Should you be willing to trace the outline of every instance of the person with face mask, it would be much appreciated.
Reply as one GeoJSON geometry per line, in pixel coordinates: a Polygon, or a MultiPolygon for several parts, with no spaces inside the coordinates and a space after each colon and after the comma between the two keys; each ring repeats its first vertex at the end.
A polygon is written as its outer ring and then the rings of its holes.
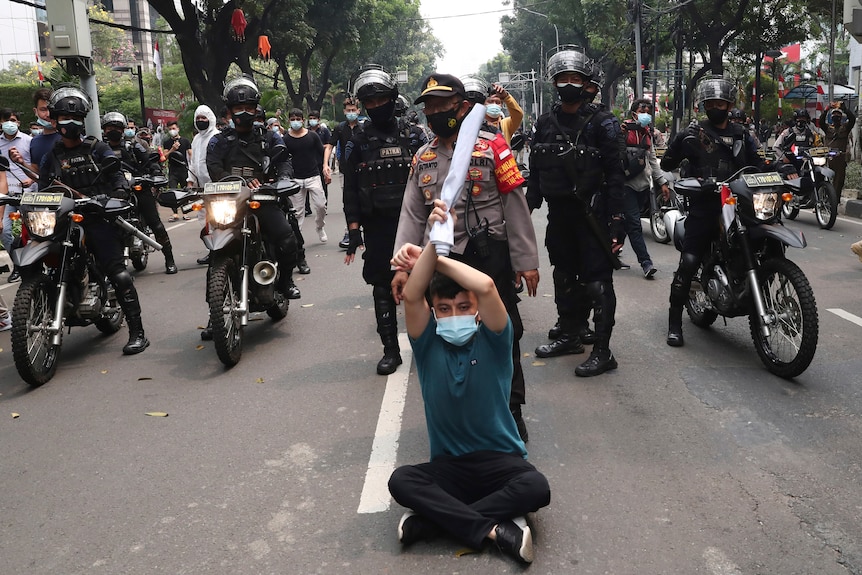
{"type": "MultiPolygon", "coordinates": [[[[757,166],[766,169],[757,153],[757,146],[750,134],[744,127],[729,120],[729,113],[735,101],[736,89],[731,82],[721,77],[709,77],[700,81],[695,92],[695,100],[699,110],[705,111],[707,119],[692,123],[675,137],[668,147],[660,164],[662,169],[669,172],[679,168],[683,160],[688,160],[688,168],[682,177],[711,178],[721,182],[745,166],[757,166]]],[[[670,290],[667,344],[676,347],[683,347],[682,316],[684,306],[689,297],[691,283],[712,241],[718,236],[720,229],[721,198],[718,193],[690,196],[685,226],[686,230],[678,268],[674,274],[670,290]]]]}
{"type": "MultiPolygon", "coordinates": [[[[191,143],[187,138],[180,136],[178,124],[175,120],[168,123],[166,133],[162,134],[160,146],[167,160],[168,178],[168,188],[175,189],[184,186],[188,178],[188,166],[191,160],[191,143]]],[[[179,219],[179,210],[175,210],[169,221],[173,222],[179,219]]],[[[183,215],[183,220],[189,220],[191,216],[183,215]]]]}
{"type": "Polygon", "coordinates": [[[620,264],[610,248],[622,239],[625,192],[619,140],[621,132],[617,118],[602,105],[593,103],[603,80],[603,71],[579,46],[562,46],[548,60],[548,74],[561,100],[537,120],[531,147],[527,200],[532,210],[539,208],[545,199],[548,203],[548,220],[546,244],[554,271],[554,291],[559,323],[549,334],[555,340],[535,349],[538,358],[585,353],[583,343],[594,343],[589,358],[575,368],[575,375],[581,377],[597,376],[618,366],[609,346],[615,320],[616,298],[613,283],[613,272],[620,264]],[[594,314],[594,332],[589,329],[588,320],[591,309],[594,314]]]}
{"type": "MultiPolygon", "coordinates": [[[[454,223],[454,244],[449,255],[482,271],[493,278],[513,325],[514,335],[512,350],[513,370],[510,401],[510,408],[522,438],[526,441],[528,435],[521,408],[526,400],[524,375],[521,363],[520,340],[523,333],[523,326],[517,304],[520,300],[515,290],[515,284],[524,284],[528,296],[535,297],[539,278],[539,260],[535,234],[525,198],[520,188],[524,182],[510,149],[502,135],[480,129],[476,141],[458,142],[458,146],[472,146],[470,162],[463,191],[450,209],[457,217],[454,223]]],[[[421,93],[413,104],[424,103],[424,113],[436,137],[417,151],[412,160],[413,168],[406,186],[396,234],[395,250],[406,243],[421,245],[427,244],[430,229],[427,224],[428,210],[433,200],[441,197],[443,183],[449,171],[462,122],[473,106],[467,99],[464,84],[453,75],[433,73],[424,80],[421,93]]],[[[398,271],[392,279],[393,298],[399,304],[407,273],[398,271]]]]}
{"type": "MultiPolygon", "coordinates": [[[[126,118],[120,112],[108,112],[103,116],[101,124],[104,139],[118,159],[125,163],[132,171],[133,176],[142,175],[163,176],[160,164],[151,160],[149,151],[140,144],[124,140],[124,133],[127,128],[126,118]]],[[[178,269],[174,260],[170,238],[160,218],[153,188],[145,186],[138,190],[131,191],[136,195],[138,213],[152,231],[157,242],[162,245],[162,253],[165,259],[166,274],[176,274],[178,269]]]]}
{"type": "Polygon", "coordinates": [[[652,185],[659,186],[665,196],[669,194],[668,183],[661,170],[656,155],[650,127],[652,122],[652,107],[649,100],[636,98],[630,107],[630,118],[621,123],[621,139],[623,167],[626,178],[625,182],[624,217],[623,221],[625,234],[630,239],[632,247],[641,266],[645,279],[652,280],[657,270],[654,266],[648,251],[643,237],[641,219],[641,208],[647,201],[652,185]]]}
{"type": "Polygon", "coordinates": [[[393,373],[402,362],[398,337],[396,305],[389,287],[394,274],[388,262],[393,254],[399,215],[412,157],[410,137],[401,132],[394,114],[398,88],[392,76],[380,67],[371,65],[360,71],[353,83],[353,91],[371,120],[346,143],[342,163],[344,177],[343,194],[343,207],[348,229],[349,244],[344,261],[347,265],[353,263],[357,249],[364,247],[362,275],[367,284],[371,285],[378,333],[384,348],[384,354],[376,366],[377,373],[384,376],[393,373]]]}
{"type": "Polygon", "coordinates": [[[856,120],[856,116],[853,111],[846,107],[843,101],[833,101],[827,109],[820,116],[820,126],[824,126],[824,145],[842,152],[829,158],[827,165],[835,171],[833,183],[839,197],[841,197],[846,176],[848,145],[856,120]]]}
{"type": "Polygon", "coordinates": [[[486,107],[486,122],[501,131],[505,138],[507,143],[511,143],[511,138],[513,134],[518,128],[523,120],[524,114],[516,99],[499,84],[495,83],[490,87],[488,95],[484,103],[486,107]],[[505,118],[503,110],[504,106],[510,115],[505,118]]]}
{"type": "MultiPolygon", "coordinates": [[[[332,167],[337,166],[340,172],[340,164],[347,142],[355,135],[362,130],[362,125],[359,121],[359,102],[351,95],[343,100],[343,110],[346,120],[337,124],[331,132],[330,142],[325,143],[324,162],[324,178],[327,182],[331,182],[332,167]]],[[[343,237],[338,246],[342,249],[347,249],[349,245],[349,234],[346,228],[343,237]]]]}
{"type": "Polygon", "coordinates": [[[774,142],[773,147],[777,162],[783,164],[791,164],[798,170],[801,166],[801,160],[797,160],[796,156],[790,149],[794,146],[808,148],[823,145],[825,133],[811,122],[810,113],[804,108],[794,110],[791,125],[782,132],[774,142]]]}
{"type": "MultiPolygon", "coordinates": [[[[2,135],[0,135],[0,154],[10,160],[10,168],[7,180],[8,194],[17,196],[30,189],[34,181],[23,171],[22,166],[32,169],[30,148],[32,137],[20,131],[20,125],[17,113],[8,108],[0,109],[0,122],[2,122],[2,135]]],[[[13,236],[13,229],[10,215],[18,210],[15,206],[0,206],[0,243],[7,252],[11,251],[16,240],[13,236]]],[[[10,283],[20,280],[20,274],[17,266],[6,280],[10,283]]]]}
{"type": "MultiPolygon", "coordinates": [[[[284,139],[285,144],[292,157],[295,182],[300,185],[300,191],[290,196],[297,218],[298,226],[301,231],[305,217],[306,196],[315,218],[316,230],[321,243],[326,243],[328,239],[325,229],[326,200],[320,175],[321,175],[324,155],[324,147],[319,137],[304,127],[304,113],[297,107],[288,112],[289,129],[284,139]]],[[[302,267],[307,268],[307,262],[304,258],[301,262],[302,267]]]]}
{"type": "MultiPolygon", "coordinates": [[[[49,102],[49,109],[62,139],[43,159],[40,169],[39,190],[50,185],[56,178],[85,196],[94,197],[112,197],[125,199],[129,197],[128,184],[121,170],[108,176],[100,175],[100,167],[104,160],[116,156],[108,145],[92,137],[82,138],[85,118],[92,108],[89,96],[77,87],[63,87],[54,91],[49,102]]],[[[96,218],[86,218],[83,223],[87,246],[115,289],[118,301],[124,312],[129,331],[129,341],[123,348],[123,354],[130,355],[142,352],[151,344],[144,334],[139,298],[131,276],[126,269],[123,242],[123,231],[106,221],[96,218]]]]}
{"type": "MultiPolygon", "coordinates": [[[[438,256],[432,243],[423,248],[409,243],[398,249],[391,262],[400,273],[411,271],[403,290],[405,321],[423,397],[430,450],[430,462],[399,467],[392,474],[387,485],[395,501],[409,510],[402,517],[396,530],[402,547],[445,533],[472,549],[480,549],[488,542],[520,564],[534,561],[532,533],[523,516],[550,504],[550,489],[547,478],[528,462],[525,444],[507,407],[513,370],[511,351],[514,338],[513,323],[492,278],[473,267],[450,257],[438,256]]],[[[429,226],[454,216],[440,199],[434,199],[428,222],[429,226]]]]}

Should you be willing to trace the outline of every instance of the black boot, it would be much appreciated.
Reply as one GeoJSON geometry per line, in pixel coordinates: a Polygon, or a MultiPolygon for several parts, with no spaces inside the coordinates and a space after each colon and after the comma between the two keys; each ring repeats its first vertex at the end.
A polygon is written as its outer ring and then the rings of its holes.
{"type": "Polygon", "coordinates": [[[568,354],[582,354],[585,350],[577,336],[570,336],[566,334],[562,334],[559,338],[548,344],[538,346],[535,350],[535,356],[542,358],[546,358],[555,357],[568,354]]]}
{"type": "Polygon", "coordinates": [[[299,289],[295,284],[291,276],[286,278],[285,285],[284,289],[280,291],[282,291],[288,299],[301,299],[301,293],[299,289]]]}
{"type": "Polygon", "coordinates": [[[666,343],[670,346],[677,347],[681,347],[684,345],[684,341],[682,329],[682,308],[680,307],[672,306],[669,310],[668,330],[667,334],[666,343]]]}
{"type": "Polygon", "coordinates": [[[553,340],[559,339],[563,335],[562,330],[560,326],[560,321],[558,320],[554,326],[549,330],[548,335],[548,339],[553,340]]]}
{"type": "Polygon", "coordinates": [[[123,354],[132,355],[144,351],[150,343],[145,336],[141,318],[141,309],[137,292],[129,272],[124,269],[110,278],[116,292],[119,305],[123,309],[129,329],[129,341],[123,348],[123,354]]]}
{"type": "Polygon", "coordinates": [[[213,338],[212,329],[212,325],[211,320],[208,320],[207,325],[201,332],[200,335],[201,340],[206,341],[211,341],[213,338]]]}
{"type": "Polygon", "coordinates": [[[374,285],[373,294],[377,329],[384,347],[384,354],[377,366],[377,373],[381,375],[388,375],[395,372],[398,366],[402,364],[399,345],[395,303],[388,285],[384,286],[374,285]]]}
{"type": "Polygon", "coordinates": [[[175,263],[171,245],[168,241],[163,246],[162,252],[165,258],[165,264],[166,274],[170,275],[178,273],[178,269],[175,263]]]}
{"type": "Polygon", "coordinates": [[[123,355],[134,355],[142,352],[151,344],[145,336],[140,314],[135,317],[126,316],[129,329],[129,339],[127,344],[123,348],[123,355]]]}
{"type": "Polygon", "coordinates": [[[609,370],[618,368],[618,364],[609,348],[609,343],[614,323],[616,300],[612,282],[596,282],[587,283],[587,293],[595,304],[594,312],[595,332],[595,344],[588,359],[575,369],[575,375],[581,377],[589,377],[599,375],[609,370]]]}

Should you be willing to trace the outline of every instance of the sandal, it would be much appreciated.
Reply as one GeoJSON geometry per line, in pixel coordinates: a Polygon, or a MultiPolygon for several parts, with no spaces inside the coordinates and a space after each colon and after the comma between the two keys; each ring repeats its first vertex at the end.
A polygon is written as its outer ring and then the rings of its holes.
{"type": "Polygon", "coordinates": [[[175,214],[174,214],[169,217],[168,222],[174,222],[178,221],[179,217],[175,214]]]}
{"type": "Polygon", "coordinates": [[[192,219],[187,215],[183,215],[182,218],[183,220],[188,221],[192,219]]]}

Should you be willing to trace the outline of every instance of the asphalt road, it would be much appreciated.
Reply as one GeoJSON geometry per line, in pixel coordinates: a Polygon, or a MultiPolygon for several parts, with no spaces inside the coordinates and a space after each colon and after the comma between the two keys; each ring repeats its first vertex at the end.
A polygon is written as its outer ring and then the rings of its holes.
{"type": "MultiPolygon", "coordinates": [[[[127,330],[105,338],[93,328],[77,328],[64,337],[61,364],[53,381],[33,391],[21,382],[13,365],[8,331],[0,335],[0,572],[12,574],[357,574],[518,573],[523,569],[493,550],[462,555],[460,545],[445,539],[401,549],[394,532],[403,510],[384,495],[390,465],[421,462],[427,458],[427,439],[418,384],[409,362],[388,379],[374,374],[382,350],[375,331],[370,288],[362,282],[359,264],[346,267],[337,244],[343,230],[339,188],[333,185],[327,244],[318,243],[311,220],[305,223],[311,276],[296,276],[303,295],[278,325],[264,317],[249,324],[241,363],[228,371],[198,334],[205,322],[204,269],[193,261],[204,253],[195,221],[169,225],[181,273],[165,276],[158,253],[137,279],[150,347],[143,355],[122,357],[127,330]]],[[[812,281],[820,316],[820,343],[812,366],[793,382],[773,377],[761,366],[749,338],[747,320],[733,319],[704,331],[685,322],[686,347],[677,350],[664,344],[668,287],[678,257],[672,247],[646,240],[660,273],[646,282],[636,268],[616,274],[618,305],[612,348],[621,366],[616,371],[591,379],[574,378],[573,369],[586,355],[536,361],[531,352],[555,321],[550,268],[544,252],[539,296],[522,302],[530,459],[551,481],[552,503],[532,518],[536,536],[535,574],[862,574],[862,360],[858,357],[862,327],[844,317],[862,317],[858,283],[862,266],[847,247],[862,235],[862,222],[841,218],[831,232],[820,231],[809,212],[790,225],[804,231],[810,246],[789,253],[812,281]]],[[[533,214],[541,243],[544,235],[544,209],[533,214]]],[[[16,287],[0,283],[0,293],[11,304],[16,287]]]]}

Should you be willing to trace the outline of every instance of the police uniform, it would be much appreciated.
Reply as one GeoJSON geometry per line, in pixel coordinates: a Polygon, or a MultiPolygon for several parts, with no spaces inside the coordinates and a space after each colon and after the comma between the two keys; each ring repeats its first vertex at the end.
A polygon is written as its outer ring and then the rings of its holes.
{"type": "MultiPolygon", "coordinates": [[[[272,133],[265,139],[256,129],[242,135],[232,128],[228,128],[210,138],[207,150],[206,164],[211,181],[218,181],[229,175],[239,175],[249,179],[253,178],[263,182],[265,176],[263,169],[264,158],[270,155],[279,147],[284,147],[284,143],[280,135],[272,133]]],[[[297,241],[294,231],[285,216],[285,212],[277,205],[270,203],[263,203],[255,212],[264,235],[278,250],[278,263],[282,271],[279,281],[281,291],[286,290],[291,283],[291,271],[297,263],[297,241]]],[[[292,177],[292,167],[289,159],[284,159],[276,169],[278,179],[292,177]]]]}
{"type": "MultiPolygon", "coordinates": [[[[534,230],[525,198],[520,188],[524,181],[503,136],[482,130],[473,146],[472,156],[463,192],[449,210],[457,216],[454,225],[454,244],[450,256],[466,263],[487,274],[493,279],[513,324],[514,331],[513,354],[514,371],[509,405],[520,414],[520,405],[525,403],[525,388],[519,343],[523,333],[523,325],[517,305],[519,301],[514,285],[514,271],[538,270],[539,260],[534,230]],[[488,233],[478,230],[486,220],[488,233]]],[[[439,144],[435,137],[431,142],[420,148],[412,160],[413,168],[405,191],[395,243],[396,250],[406,243],[426,245],[431,227],[428,220],[435,199],[440,199],[442,186],[452,160],[453,151],[439,144]]]]}
{"type": "Polygon", "coordinates": [[[621,165],[619,143],[620,127],[616,118],[601,105],[589,104],[579,106],[574,114],[566,113],[558,103],[552,111],[542,115],[536,123],[530,158],[531,168],[527,196],[531,208],[538,208],[544,198],[548,203],[548,220],[546,244],[554,271],[555,298],[563,337],[575,338],[588,330],[587,322],[590,310],[595,306],[595,341],[594,352],[608,350],[614,319],[616,300],[612,279],[614,266],[607,246],[610,240],[605,234],[609,214],[623,213],[624,175],[621,165]],[[573,160],[577,181],[571,180],[564,163],[573,160]],[[590,206],[594,224],[588,222],[584,205],[590,206]],[[571,160],[559,155],[570,148],[571,160]]]}

